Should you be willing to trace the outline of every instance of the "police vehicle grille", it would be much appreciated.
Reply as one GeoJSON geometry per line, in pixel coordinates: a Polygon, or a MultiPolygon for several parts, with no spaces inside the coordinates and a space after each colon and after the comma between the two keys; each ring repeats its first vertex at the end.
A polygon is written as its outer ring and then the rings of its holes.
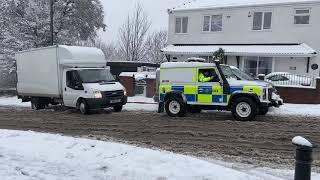
{"type": "Polygon", "coordinates": [[[270,102],[272,99],[272,95],[274,91],[275,93],[275,89],[273,88],[269,88],[268,91],[268,95],[270,102]]]}

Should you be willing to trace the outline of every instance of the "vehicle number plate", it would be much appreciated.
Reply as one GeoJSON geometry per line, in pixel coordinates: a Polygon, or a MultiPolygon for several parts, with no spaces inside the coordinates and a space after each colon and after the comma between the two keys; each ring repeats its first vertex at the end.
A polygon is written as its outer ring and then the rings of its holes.
{"type": "Polygon", "coordinates": [[[110,103],[117,103],[121,102],[121,99],[114,99],[116,100],[111,100],[110,103]]]}

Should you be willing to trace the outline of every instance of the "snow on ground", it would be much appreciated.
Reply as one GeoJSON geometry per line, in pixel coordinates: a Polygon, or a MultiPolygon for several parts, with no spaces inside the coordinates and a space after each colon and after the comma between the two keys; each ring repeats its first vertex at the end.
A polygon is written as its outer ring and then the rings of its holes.
{"type": "Polygon", "coordinates": [[[11,97],[0,97],[0,106],[14,106],[27,107],[31,107],[31,104],[29,102],[25,103],[22,103],[21,99],[19,99],[15,96],[11,97]]]}
{"type": "Polygon", "coordinates": [[[152,103],[155,103],[153,99],[154,98],[148,98],[141,96],[137,96],[133,97],[128,97],[128,101],[129,103],[124,106],[124,110],[127,111],[157,111],[158,109],[158,105],[156,104],[152,104],[152,103]],[[145,103],[151,103],[151,104],[144,104],[145,103]]]}
{"type": "MultiPolygon", "coordinates": [[[[270,113],[269,111],[268,115],[294,115],[303,116],[316,117],[320,117],[320,104],[285,104],[279,108],[270,108],[270,113]]],[[[128,100],[128,104],[125,105],[124,108],[125,111],[157,111],[158,107],[157,104],[152,104],[156,102],[154,102],[153,98],[147,98],[143,96],[137,96],[133,97],[129,97],[128,100]]],[[[0,97],[0,106],[15,106],[30,107],[30,103],[22,103],[21,100],[17,99],[17,97],[0,97]]]]}
{"type": "Polygon", "coordinates": [[[320,115],[320,104],[315,104],[317,105],[311,104],[285,104],[279,108],[270,108],[270,112],[267,114],[272,115],[293,115],[306,116],[319,117],[320,115]]]}
{"type": "Polygon", "coordinates": [[[0,130],[0,176],[2,180],[7,180],[16,179],[20,180],[29,179],[44,179],[48,180],[55,179],[75,179],[79,180],[102,179],[135,179],[139,180],[166,179],[182,179],[186,180],[191,179],[226,180],[277,180],[281,178],[262,172],[264,171],[246,173],[244,170],[240,171],[229,168],[206,161],[187,156],[174,154],[169,152],[152,150],[116,143],[68,137],[57,135],[18,131],[4,130],[0,130]]]}

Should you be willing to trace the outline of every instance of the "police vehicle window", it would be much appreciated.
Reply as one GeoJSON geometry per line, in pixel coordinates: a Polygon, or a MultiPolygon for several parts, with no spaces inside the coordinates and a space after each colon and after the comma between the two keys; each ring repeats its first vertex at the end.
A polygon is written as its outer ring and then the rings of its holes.
{"type": "Polygon", "coordinates": [[[228,66],[221,66],[222,71],[226,78],[228,79],[245,80],[249,81],[253,81],[254,79],[253,77],[249,75],[235,67],[231,66],[232,67],[228,66]]]}
{"type": "Polygon", "coordinates": [[[199,69],[199,74],[198,74],[199,76],[198,81],[201,82],[219,82],[220,80],[218,75],[215,70],[216,69],[199,69]]]}

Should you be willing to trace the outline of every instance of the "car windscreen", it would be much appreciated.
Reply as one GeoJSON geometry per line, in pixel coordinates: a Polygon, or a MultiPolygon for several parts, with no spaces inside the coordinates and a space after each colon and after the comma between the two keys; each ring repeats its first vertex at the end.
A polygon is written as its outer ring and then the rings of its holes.
{"type": "Polygon", "coordinates": [[[110,72],[109,70],[105,69],[84,69],[80,70],[77,70],[79,76],[83,84],[84,83],[99,83],[114,82],[115,80],[113,76],[110,72]]]}
{"type": "Polygon", "coordinates": [[[256,80],[253,77],[240,70],[237,68],[232,68],[229,66],[221,66],[221,68],[224,74],[227,79],[246,80],[251,81],[256,80]]]}

